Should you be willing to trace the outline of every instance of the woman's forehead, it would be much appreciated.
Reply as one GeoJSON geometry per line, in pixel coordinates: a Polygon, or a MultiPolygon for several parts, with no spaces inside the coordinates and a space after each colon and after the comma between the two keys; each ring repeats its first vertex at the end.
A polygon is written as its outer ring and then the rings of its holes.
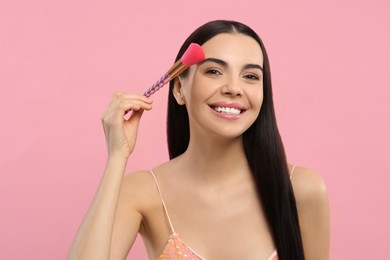
{"type": "Polygon", "coordinates": [[[257,63],[263,64],[263,54],[261,48],[259,44],[256,40],[249,36],[243,34],[237,33],[223,33],[217,35],[213,37],[202,45],[202,47],[205,53],[205,58],[217,58],[225,61],[229,63],[230,62],[257,63]]]}

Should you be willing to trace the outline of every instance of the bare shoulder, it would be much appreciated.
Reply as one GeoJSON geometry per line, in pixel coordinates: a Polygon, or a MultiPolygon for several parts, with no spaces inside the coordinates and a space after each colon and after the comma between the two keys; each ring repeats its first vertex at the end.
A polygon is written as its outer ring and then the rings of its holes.
{"type": "MultiPolygon", "coordinates": [[[[122,189],[121,193],[125,196],[122,196],[127,202],[137,209],[141,214],[160,203],[158,196],[158,192],[156,187],[156,183],[152,174],[151,170],[142,170],[138,171],[132,172],[125,176],[122,185],[122,189]]],[[[160,174],[171,171],[171,160],[161,165],[154,167],[153,170],[154,174],[158,180],[159,184],[164,181],[166,174],[160,174]]]]}
{"type": "Polygon", "coordinates": [[[325,182],[320,174],[311,169],[300,166],[295,167],[295,168],[291,179],[297,204],[301,206],[309,204],[316,204],[327,199],[327,188],[325,182]]]}
{"type": "Polygon", "coordinates": [[[155,186],[151,173],[147,170],[142,170],[127,174],[124,178],[122,183],[121,196],[125,202],[129,207],[135,207],[138,211],[142,212],[143,207],[148,204],[153,197],[149,196],[150,194],[154,194],[155,186]]]}
{"type": "Polygon", "coordinates": [[[126,186],[135,186],[139,188],[145,187],[143,186],[145,185],[138,186],[141,184],[147,184],[151,182],[152,180],[151,174],[149,170],[139,170],[141,171],[137,171],[129,173],[126,175],[125,175],[123,183],[126,186]]]}
{"type": "Polygon", "coordinates": [[[304,167],[296,167],[292,176],[292,184],[296,201],[304,251],[306,259],[327,260],[329,259],[330,227],[329,212],[328,197],[326,185],[323,179],[319,174],[312,170],[304,167]]]}

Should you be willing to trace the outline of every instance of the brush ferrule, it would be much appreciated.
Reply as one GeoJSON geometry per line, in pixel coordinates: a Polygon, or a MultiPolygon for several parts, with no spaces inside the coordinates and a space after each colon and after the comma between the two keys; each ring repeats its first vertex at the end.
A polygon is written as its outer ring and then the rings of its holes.
{"type": "Polygon", "coordinates": [[[180,74],[185,70],[188,68],[183,64],[181,60],[178,60],[169,70],[167,73],[169,75],[170,79],[170,80],[176,77],[180,74]]]}

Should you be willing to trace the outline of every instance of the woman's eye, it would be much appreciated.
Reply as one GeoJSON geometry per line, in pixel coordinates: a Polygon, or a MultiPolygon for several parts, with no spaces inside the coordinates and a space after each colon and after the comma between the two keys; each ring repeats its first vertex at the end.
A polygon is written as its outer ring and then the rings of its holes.
{"type": "Polygon", "coordinates": [[[248,75],[244,75],[244,78],[251,80],[259,80],[260,79],[259,76],[258,76],[254,74],[246,74],[248,75]]]}
{"type": "Polygon", "coordinates": [[[223,74],[219,71],[215,69],[209,69],[204,73],[212,75],[221,75],[223,74]]]}

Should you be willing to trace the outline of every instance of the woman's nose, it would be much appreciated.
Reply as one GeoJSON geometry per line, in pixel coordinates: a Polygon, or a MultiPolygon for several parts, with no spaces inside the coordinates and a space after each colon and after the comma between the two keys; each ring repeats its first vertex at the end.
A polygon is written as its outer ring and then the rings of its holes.
{"type": "Polygon", "coordinates": [[[224,85],[222,88],[222,93],[225,95],[238,96],[242,95],[242,88],[239,82],[239,80],[235,79],[229,79],[224,85]]]}

